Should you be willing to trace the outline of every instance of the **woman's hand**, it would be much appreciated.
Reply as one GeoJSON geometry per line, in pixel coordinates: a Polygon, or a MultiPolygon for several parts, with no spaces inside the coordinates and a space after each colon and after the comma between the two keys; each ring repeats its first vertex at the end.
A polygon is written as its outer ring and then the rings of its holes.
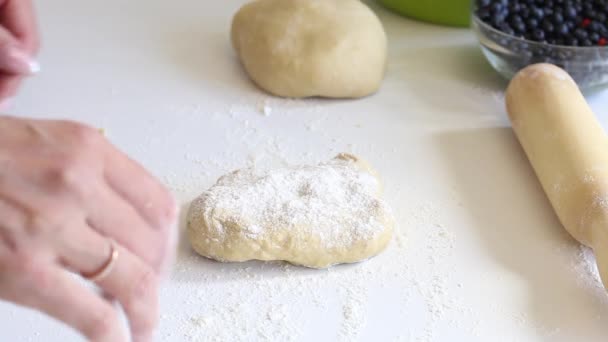
{"type": "Polygon", "coordinates": [[[177,206],[169,192],[140,166],[112,146],[99,131],[74,122],[31,120],[0,116],[0,298],[40,310],[76,328],[92,341],[128,341],[121,328],[116,311],[108,300],[87,288],[66,270],[81,274],[93,274],[106,266],[112,252],[111,238],[115,241],[119,254],[107,277],[96,283],[104,292],[121,303],[128,317],[133,341],[150,341],[157,323],[158,305],[157,294],[159,275],[172,257],[174,249],[177,206]]]}
{"type": "Polygon", "coordinates": [[[38,72],[40,68],[35,58],[39,47],[39,38],[34,10],[31,0],[0,0],[0,110],[4,110],[8,107],[10,100],[15,94],[19,85],[24,77],[38,72]]]}

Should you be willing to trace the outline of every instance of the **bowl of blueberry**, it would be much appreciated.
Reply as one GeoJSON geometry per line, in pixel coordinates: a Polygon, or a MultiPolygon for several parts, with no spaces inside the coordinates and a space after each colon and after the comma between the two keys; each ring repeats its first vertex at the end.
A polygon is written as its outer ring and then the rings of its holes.
{"type": "Polygon", "coordinates": [[[516,72],[530,64],[545,62],[557,65],[569,72],[580,88],[585,89],[608,85],[608,0],[474,0],[473,6],[472,27],[478,37],[483,53],[494,68],[505,77],[510,79],[516,72]]]}

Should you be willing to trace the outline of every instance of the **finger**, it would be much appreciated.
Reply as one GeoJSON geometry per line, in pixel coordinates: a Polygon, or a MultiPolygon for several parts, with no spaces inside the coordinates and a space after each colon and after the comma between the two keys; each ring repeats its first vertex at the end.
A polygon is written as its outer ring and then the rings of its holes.
{"type": "Polygon", "coordinates": [[[79,227],[71,227],[76,229],[65,229],[66,234],[56,234],[59,236],[51,237],[50,242],[54,247],[57,252],[60,264],[73,271],[82,274],[91,274],[103,267],[112,251],[111,245],[106,237],[102,236],[86,225],[83,221],[79,227]]]}
{"type": "MultiPolygon", "coordinates": [[[[118,254],[116,261],[111,265],[110,273],[103,279],[99,280],[96,284],[105,292],[120,302],[128,318],[132,335],[136,341],[150,341],[157,323],[158,307],[158,279],[154,270],[145,262],[118,243],[114,243],[114,248],[117,248],[118,254]]],[[[112,244],[109,239],[88,227],[77,232],[74,237],[66,242],[66,239],[58,239],[57,243],[61,264],[70,269],[81,274],[93,275],[100,272],[103,268],[107,266],[113,252],[112,244]]]]}
{"type": "Polygon", "coordinates": [[[25,51],[33,55],[36,53],[39,47],[39,36],[36,17],[34,7],[31,0],[7,0],[3,6],[3,10],[0,19],[1,24],[8,29],[20,42],[25,51]]]}
{"type": "Polygon", "coordinates": [[[25,75],[34,74],[39,71],[40,67],[33,57],[31,52],[27,51],[13,34],[4,27],[0,26],[0,71],[11,74],[20,74],[25,75]]]}
{"type": "Polygon", "coordinates": [[[111,146],[109,146],[105,154],[105,166],[104,174],[107,182],[116,192],[132,205],[151,226],[157,229],[165,231],[175,224],[178,209],[175,201],[169,191],[153,177],[142,167],[128,157],[111,146]]]}
{"type": "Polygon", "coordinates": [[[151,341],[158,321],[158,278],[155,271],[144,262],[125,248],[116,243],[119,254],[113,268],[107,277],[96,283],[107,293],[118,300],[121,304],[128,318],[132,337],[135,342],[144,341],[151,341]]]}
{"type": "Polygon", "coordinates": [[[106,301],[79,282],[71,275],[54,265],[31,265],[26,267],[20,281],[15,282],[14,286],[5,298],[16,303],[41,311],[57,319],[78,330],[89,340],[99,342],[128,341],[123,330],[116,310],[106,301]]]}
{"type": "Polygon", "coordinates": [[[8,110],[12,104],[12,100],[16,94],[19,87],[23,79],[23,77],[19,75],[12,75],[4,73],[0,73],[0,110],[8,110]]]}
{"type": "Polygon", "coordinates": [[[110,188],[104,186],[96,191],[96,200],[91,203],[86,203],[83,205],[92,205],[95,207],[87,208],[88,215],[87,222],[90,227],[102,235],[111,237],[124,246],[132,252],[140,257],[158,272],[161,264],[167,253],[167,242],[163,232],[152,228],[140,215],[138,211],[110,188]]]}

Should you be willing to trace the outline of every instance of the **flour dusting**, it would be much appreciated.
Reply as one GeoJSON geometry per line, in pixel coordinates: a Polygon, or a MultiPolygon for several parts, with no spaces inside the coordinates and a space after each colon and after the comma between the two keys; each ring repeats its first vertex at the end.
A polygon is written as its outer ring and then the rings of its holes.
{"type": "Polygon", "coordinates": [[[355,163],[354,157],[347,156],[314,166],[302,166],[283,168],[271,171],[261,171],[253,168],[237,171],[220,178],[218,183],[193,202],[190,212],[192,221],[204,220],[211,237],[221,244],[229,234],[241,233],[252,239],[263,239],[268,235],[283,231],[294,233],[294,242],[302,235],[318,241],[326,248],[344,248],[363,240],[371,240],[378,234],[386,230],[385,216],[390,215],[388,207],[378,197],[381,186],[378,179],[370,173],[362,171],[355,163]]]}

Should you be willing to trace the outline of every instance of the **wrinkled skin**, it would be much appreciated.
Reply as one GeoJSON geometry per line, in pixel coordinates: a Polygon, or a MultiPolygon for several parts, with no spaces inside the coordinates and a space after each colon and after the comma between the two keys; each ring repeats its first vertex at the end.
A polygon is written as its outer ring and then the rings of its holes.
{"type": "Polygon", "coordinates": [[[112,146],[98,130],[74,122],[33,120],[0,116],[0,298],[47,313],[80,331],[84,336],[93,341],[127,341],[129,333],[122,330],[116,310],[112,303],[114,297],[123,307],[130,322],[130,334],[134,341],[148,341],[152,339],[158,313],[158,285],[163,271],[171,261],[174,248],[177,206],[169,192],[140,166],[112,146]],[[116,240],[119,251],[119,257],[109,276],[97,284],[103,291],[103,295],[90,290],[73,275],[95,273],[107,263],[111,250],[108,238],[116,240]]]}

